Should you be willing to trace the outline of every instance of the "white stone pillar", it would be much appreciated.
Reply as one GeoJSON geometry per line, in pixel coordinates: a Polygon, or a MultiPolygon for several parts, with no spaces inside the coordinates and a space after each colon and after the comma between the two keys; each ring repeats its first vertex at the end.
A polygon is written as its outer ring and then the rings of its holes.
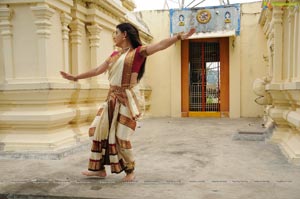
{"type": "Polygon", "coordinates": [[[271,27],[269,39],[269,51],[271,55],[270,64],[272,72],[272,77],[271,84],[266,85],[266,89],[272,97],[272,106],[268,110],[268,115],[276,124],[275,128],[273,132],[272,139],[275,142],[281,143],[286,132],[288,132],[290,128],[287,121],[282,117],[285,111],[289,110],[289,101],[286,97],[285,91],[282,91],[283,75],[282,71],[283,67],[283,55],[282,57],[283,49],[283,12],[280,7],[274,6],[273,8],[271,22],[271,27]]]}
{"type": "Polygon", "coordinates": [[[100,37],[100,33],[102,29],[98,24],[92,24],[94,25],[87,26],[87,28],[90,34],[89,38],[90,44],[89,43],[90,49],[90,54],[91,64],[91,68],[97,67],[99,64],[98,59],[99,61],[99,55],[100,37]]]}
{"type": "Polygon", "coordinates": [[[276,7],[274,6],[273,10],[273,14],[271,24],[273,30],[272,31],[274,35],[274,47],[273,66],[273,81],[277,83],[282,82],[282,61],[283,37],[283,33],[282,20],[283,12],[280,7],[276,7]]]}
{"type": "Polygon", "coordinates": [[[41,79],[45,79],[46,81],[47,75],[47,70],[49,62],[47,60],[48,55],[47,53],[48,49],[48,45],[50,34],[51,21],[50,20],[53,15],[56,12],[45,3],[39,3],[35,6],[30,8],[34,14],[36,18],[36,19],[35,23],[37,27],[37,31],[36,32],[38,36],[38,65],[39,75],[41,79]]]}
{"type": "Polygon", "coordinates": [[[267,43],[268,47],[269,64],[268,76],[272,77],[271,78],[272,83],[274,81],[273,74],[274,69],[273,68],[273,63],[274,51],[274,47],[273,34],[269,34],[269,38],[267,43]]]}
{"type": "Polygon", "coordinates": [[[1,5],[0,10],[0,29],[2,37],[3,49],[4,69],[4,78],[6,82],[13,79],[14,77],[14,70],[13,51],[13,42],[12,38],[13,34],[12,29],[12,25],[10,20],[12,17],[12,10],[5,5],[1,5]]]}
{"type": "Polygon", "coordinates": [[[70,24],[71,31],[70,36],[71,34],[71,53],[72,51],[71,59],[72,63],[71,64],[71,70],[70,72],[75,75],[81,72],[80,69],[79,69],[82,57],[81,48],[82,37],[82,33],[84,29],[84,23],[82,22],[78,19],[74,19],[70,24]]]}
{"type": "Polygon", "coordinates": [[[72,19],[68,14],[64,13],[62,13],[60,17],[62,26],[62,30],[63,48],[63,70],[68,73],[70,72],[69,55],[69,30],[68,26],[70,23],[72,19]]]}
{"type": "MultiPolygon", "coordinates": [[[[92,24],[94,25],[87,26],[87,28],[90,33],[89,39],[90,41],[90,54],[91,66],[89,67],[94,68],[98,66],[101,63],[99,62],[104,60],[99,60],[100,48],[99,50],[100,44],[100,33],[102,29],[98,24],[92,24]]],[[[101,84],[101,79],[104,76],[102,75],[94,78],[92,78],[91,83],[94,84],[98,85],[101,84]],[[98,81],[99,79],[100,81],[98,81]]]]}
{"type": "Polygon", "coordinates": [[[295,14],[294,19],[294,43],[293,41],[294,47],[293,45],[294,51],[294,65],[293,76],[295,81],[300,81],[300,55],[299,57],[300,49],[299,50],[300,42],[300,27],[299,8],[296,8],[295,6],[294,10],[295,14]]]}
{"type": "Polygon", "coordinates": [[[289,11],[288,18],[288,25],[289,23],[288,32],[289,36],[288,41],[288,53],[289,57],[288,58],[287,73],[287,77],[286,81],[290,82],[293,78],[294,70],[294,11],[293,13],[294,8],[292,7],[291,7],[287,10],[289,11]]]}

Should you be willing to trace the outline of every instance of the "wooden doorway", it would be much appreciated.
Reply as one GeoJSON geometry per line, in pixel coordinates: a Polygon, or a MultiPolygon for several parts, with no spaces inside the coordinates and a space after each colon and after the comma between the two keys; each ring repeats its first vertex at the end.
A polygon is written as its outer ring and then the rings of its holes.
{"type": "Polygon", "coordinates": [[[195,116],[204,117],[229,117],[229,42],[228,38],[218,38],[216,39],[208,39],[186,40],[182,41],[182,47],[181,51],[182,55],[181,71],[182,99],[182,106],[181,108],[183,117],[191,117],[195,116]]]}

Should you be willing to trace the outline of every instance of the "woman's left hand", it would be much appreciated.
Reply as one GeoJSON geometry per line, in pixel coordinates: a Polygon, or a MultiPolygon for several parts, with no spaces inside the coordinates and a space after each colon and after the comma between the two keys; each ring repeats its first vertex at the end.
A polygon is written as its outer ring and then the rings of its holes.
{"type": "Polygon", "coordinates": [[[190,32],[184,33],[181,35],[181,39],[183,40],[188,38],[196,32],[196,29],[194,28],[192,28],[188,31],[190,32]]]}

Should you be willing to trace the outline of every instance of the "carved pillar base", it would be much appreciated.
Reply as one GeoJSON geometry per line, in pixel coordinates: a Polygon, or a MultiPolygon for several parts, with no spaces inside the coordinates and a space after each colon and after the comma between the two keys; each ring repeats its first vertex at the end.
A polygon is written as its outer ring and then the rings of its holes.
{"type": "Polygon", "coordinates": [[[300,108],[298,108],[300,103],[299,100],[300,93],[298,89],[299,85],[297,84],[286,83],[280,85],[280,90],[269,90],[269,92],[272,96],[273,102],[273,106],[267,109],[268,116],[275,122],[275,126],[271,140],[279,145],[282,151],[288,158],[292,162],[296,164],[300,164],[300,108]]]}
{"type": "Polygon", "coordinates": [[[17,151],[21,152],[28,151],[54,151],[62,148],[66,148],[76,144],[76,137],[73,132],[69,127],[68,123],[74,118],[76,113],[68,104],[72,91],[70,90],[54,90],[50,89],[40,90],[5,90],[0,92],[0,103],[1,107],[0,112],[0,135],[1,151],[17,151]]]}
{"type": "Polygon", "coordinates": [[[300,133],[298,130],[292,129],[288,129],[282,130],[284,129],[278,130],[276,129],[273,133],[273,135],[272,140],[279,144],[280,147],[283,153],[286,155],[290,162],[294,163],[295,164],[300,165],[300,133]]]}
{"type": "MultiPolygon", "coordinates": [[[[39,89],[23,89],[5,90],[0,92],[0,151],[21,152],[31,151],[34,152],[54,152],[58,150],[65,149],[83,143],[89,139],[88,134],[88,129],[97,112],[99,105],[106,100],[107,90],[97,88],[93,89],[84,84],[62,84],[58,85],[46,84],[51,88],[39,89]]],[[[39,83],[37,86],[43,87],[39,83]]]]}

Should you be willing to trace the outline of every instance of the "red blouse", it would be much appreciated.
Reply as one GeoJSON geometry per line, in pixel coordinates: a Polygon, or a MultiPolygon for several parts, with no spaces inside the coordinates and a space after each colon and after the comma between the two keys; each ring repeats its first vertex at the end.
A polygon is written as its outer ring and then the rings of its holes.
{"type": "MultiPolygon", "coordinates": [[[[134,72],[137,73],[139,72],[142,65],[145,59],[145,57],[144,56],[140,54],[140,51],[142,46],[138,46],[136,49],[136,51],[133,62],[132,70],[133,74],[134,72]]],[[[118,51],[114,51],[111,55],[110,57],[112,57],[118,54],[118,51]]]]}

